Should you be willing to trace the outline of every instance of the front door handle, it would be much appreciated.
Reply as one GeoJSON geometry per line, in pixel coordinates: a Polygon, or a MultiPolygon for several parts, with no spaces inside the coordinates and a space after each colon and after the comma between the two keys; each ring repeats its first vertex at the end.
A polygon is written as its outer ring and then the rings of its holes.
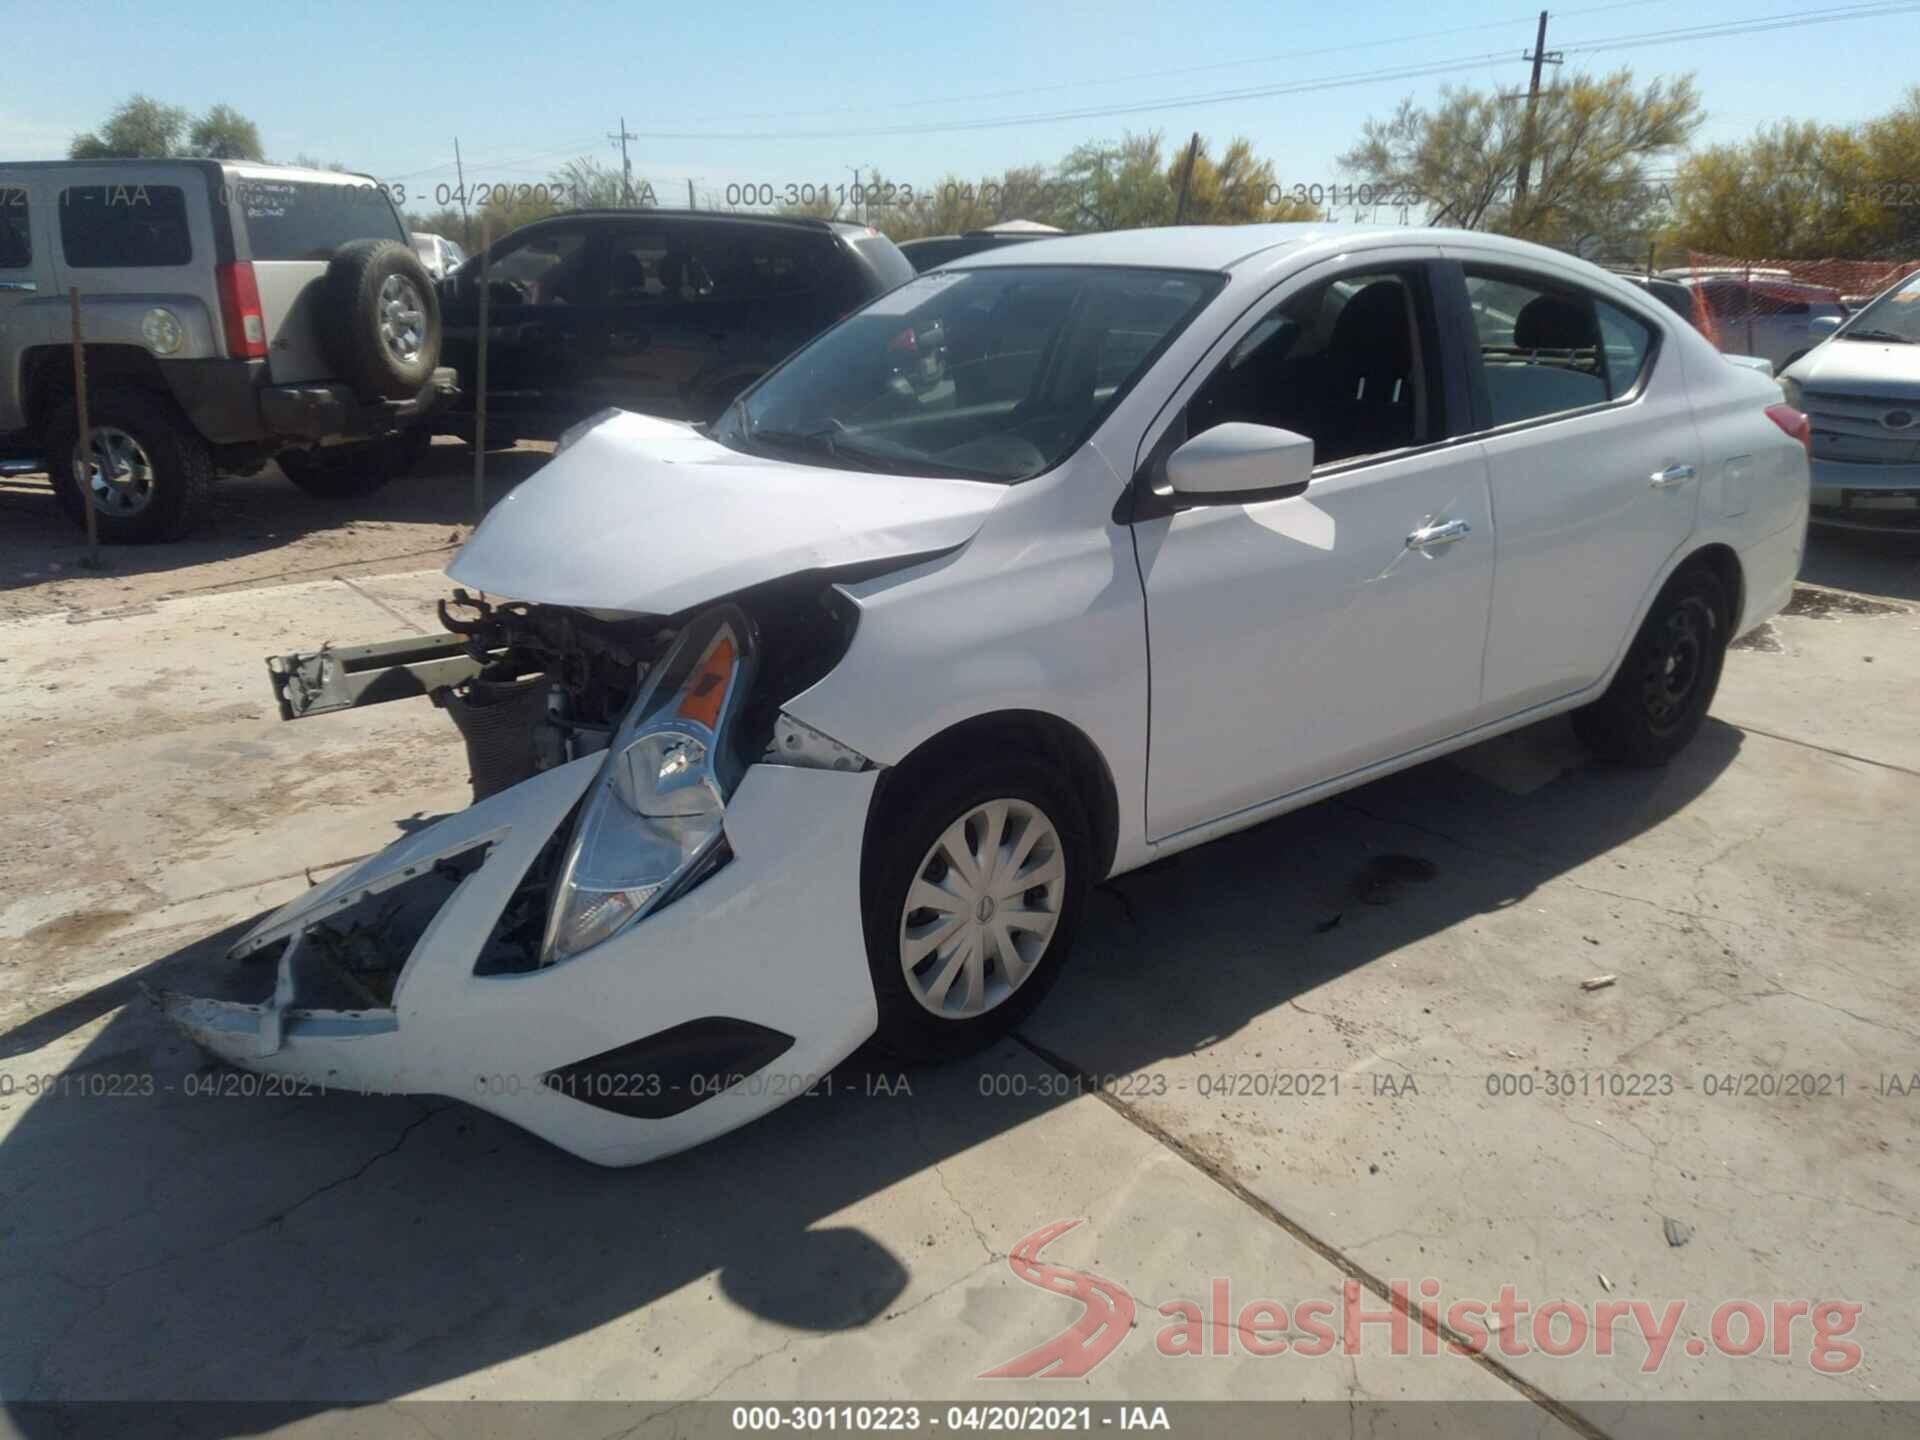
{"type": "Polygon", "coordinates": [[[1467,537],[1471,528],[1467,521],[1455,519],[1428,523],[1406,536],[1406,549],[1426,551],[1451,544],[1467,537]]]}
{"type": "Polygon", "coordinates": [[[1694,465],[1686,463],[1673,464],[1649,476],[1649,485],[1655,489],[1670,488],[1680,485],[1693,478],[1697,472],[1694,465]]]}

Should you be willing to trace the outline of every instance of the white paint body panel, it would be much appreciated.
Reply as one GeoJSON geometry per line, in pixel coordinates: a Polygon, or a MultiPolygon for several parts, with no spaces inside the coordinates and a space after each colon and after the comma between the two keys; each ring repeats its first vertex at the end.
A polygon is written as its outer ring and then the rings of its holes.
{"type": "Polygon", "coordinates": [[[495,506],[448,569],[451,578],[486,593],[605,611],[668,616],[760,582],[799,572],[932,552],[962,543],[1008,491],[997,484],[837,471],[747,456],[717,444],[684,424],[622,412],[589,431],[495,506]]]}
{"type": "MultiPolygon", "coordinates": [[[[1740,559],[1742,632],[1785,604],[1805,540],[1806,454],[1765,414],[1775,383],[1726,362],[1691,328],[1629,284],[1535,246],[1457,233],[1281,226],[1140,232],[1048,241],[1046,263],[1162,264],[1226,270],[1225,286],[1078,448],[1050,472],[1010,487],[832,471],[740,456],[679,425],[624,415],[591,431],[499,506],[449,570],[454,579],[502,597],[631,614],[669,615],[787,574],[899,557],[934,557],[841,587],[860,609],[851,647],[832,672],[784,704],[788,714],[887,767],[964,720],[1034,710],[1079,729],[1100,757],[1116,807],[1115,873],[1592,699],[1610,679],[1661,587],[1691,554],[1723,544],[1740,559]],[[1636,402],[1328,471],[1295,499],[1211,506],[1127,526],[1114,513],[1137,463],[1211,365],[1263,311],[1329,270],[1448,254],[1549,271],[1604,295],[1662,331],[1662,357],[1636,402]],[[1406,548],[1410,532],[1440,518],[1465,520],[1468,533],[1431,555],[1406,548]],[[1686,484],[1653,489],[1647,475],[1676,461],[1696,465],[1686,484]]],[[[791,1092],[756,1083],[662,1121],[630,1120],[540,1088],[539,1073],[699,1016],[737,1016],[798,1036],[772,1071],[814,1076],[848,1055],[877,1023],[858,899],[863,837],[877,774],[752,767],[727,806],[731,863],[633,929],[558,967],[514,977],[474,977],[473,959],[516,881],[595,775],[593,756],[519,785],[418,835],[265,923],[265,937],[380,874],[492,835],[495,848],[418,943],[378,1026],[291,1019],[277,1052],[259,1055],[257,1008],[174,1001],[190,1033],[239,1065],[470,1099],[600,1163],[629,1163],[683,1148],[770,1110],[791,1092]],[[518,1077],[515,1089],[480,1087],[479,1076],[518,1077]]],[[[1022,264],[1008,249],[955,266],[1022,264]]]]}
{"type": "MultiPolygon", "coordinates": [[[[475,976],[474,959],[517,880],[599,769],[596,755],[534,778],[400,843],[438,834],[434,850],[505,832],[491,858],[463,884],[415,946],[396,987],[393,1010],[356,1017],[289,1015],[278,1051],[258,1054],[259,1008],[169,996],[168,1009],[198,1043],[247,1069],[308,1078],[337,1089],[444,1094],[490,1110],[597,1164],[623,1165],[663,1156],[746,1123],[806,1089],[806,1078],[825,1075],[874,1031],[875,1011],[859,921],[858,841],[876,775],[758,766],[747,771],[729,806],[726,827],[736,857],[686,899],[573,960],[525,975],[475,976]],[[555,1068],[687,1021],[716,1014],[760,1023],[797,1037],[767,1072],[665,1120],[631,1119],[545,1088],[538,1077],[555,1068]]],[[[377,856],[360,868],[361,880],[384,862],[377,856]]],[[[266,923],[284,923],[304,897],[266,923]]]]}

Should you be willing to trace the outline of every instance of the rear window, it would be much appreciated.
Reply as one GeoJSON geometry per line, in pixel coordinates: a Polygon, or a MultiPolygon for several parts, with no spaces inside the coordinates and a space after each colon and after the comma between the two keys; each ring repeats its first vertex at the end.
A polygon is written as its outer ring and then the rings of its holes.
{"type": "Polygon", "coordinates": [[[386,192],[371,183],[323,183],[268,179],[245,179],[234,182],[233,200],[255,261],[326,261],[339,246],[354,240],[375,238],[409,242],[386,192]]]}
{"type": "Polygon", "coordinates": [[[67,188],[59,197],[59,226],[65,263],[73,268],[142,268],[186,265],[193,259],[183,190],[179,186],[135,184],[67,188]]]}

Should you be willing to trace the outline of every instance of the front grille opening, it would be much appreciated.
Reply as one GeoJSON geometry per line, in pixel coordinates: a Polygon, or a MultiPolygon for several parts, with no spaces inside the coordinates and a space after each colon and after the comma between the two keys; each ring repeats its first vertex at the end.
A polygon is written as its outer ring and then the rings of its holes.
{"type": "MultiPolygon", "coordinates": [[[[400,971],[426,929],[463,880],[485,862],[488,846],[482,845],[438,861],[397,885],[364,895],[305,929],[296,957],[294,1006],[305,1009],[357,1011],[390,1007],[400,971]]],[[[274,964],[263,966],[271,992],[274,964]]]]}

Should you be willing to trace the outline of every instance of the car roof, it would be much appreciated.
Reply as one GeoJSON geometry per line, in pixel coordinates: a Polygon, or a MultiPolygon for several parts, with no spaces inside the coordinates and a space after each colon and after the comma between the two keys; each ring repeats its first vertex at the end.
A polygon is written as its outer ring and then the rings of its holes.
{"type": "Polygon", "coordinates": [[[1335,234],[1354,235],[1361,227],[1306,224],[1268,224],[1264,225],[1163,227],[1048,237],[1042,261],[1022,245],[998,245],[949,263],[952,268],[1035,265],[1103,265],[1218,270],[1230,269],[1239,261],[1280,246],[1299,245],[1335,234]]]}
{"type": "Polygon", "coordinates": [[[1490,233],[1453,228],[1309,222],[1217,226],[1186,226],[1125,230],[1048,238],[1043,252],[1030,252],[1023,245],[1000,246],[948,262],[949,269],[1045,265],[1108,265],[1229,271],[1279,250],[1318,248],[1369,248],[1389,244],[1434,248],[1449,247],[1501,254],[1517,262],[1548,261],[1598,269],[1568,253],[1490,233]]]}

